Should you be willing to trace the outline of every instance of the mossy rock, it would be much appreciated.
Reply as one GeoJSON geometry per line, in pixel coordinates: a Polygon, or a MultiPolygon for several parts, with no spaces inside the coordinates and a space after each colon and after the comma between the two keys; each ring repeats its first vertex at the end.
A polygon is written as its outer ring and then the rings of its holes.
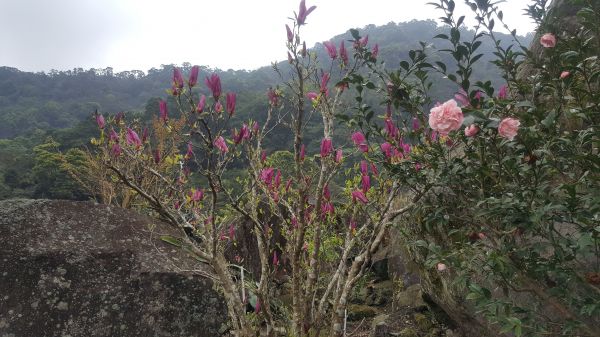
{"type": "Polygon", "coordinates": [[[417,326],[421,331],[426,332],[433,328],[433,325],[429,317],[428,318],[425,314],[419,313],[415,313],[413,316],[415,322],[417,326]]]}
{"type": "Polygon", "coordinates": [[[377,309],[370,306],[353,304],[348,306],[348,317],[347,317],[349,321],[355,321],[360,320],[364,318],[368,318],[376,316],[378,314],[377,309]]]}
{"type": "Polygon", "coordinates": [[[366,302],[367,305],[379,306],[387,304],[393,298],[394,292],[394,285],[393,281],[389,280],[388,281],[380,282],[373,284],[371,294],[367,297],[366,302]]]}
{"type": "Polygon", "coordinates": [[[395,297],[395,303],[400,307],[408,307],[418,311],[423,310],[427,308],[427,306],[423,299],[420,285],[416,284],[409,287],[404,291],[399,293],[395,297]]]}
{"type": "Polygon", "coordinates": [[[414,328],[409,327],[399,331],[401,332],[397,335],[400,337],[418,337],[418,333],[417,332],[414,328]]]}

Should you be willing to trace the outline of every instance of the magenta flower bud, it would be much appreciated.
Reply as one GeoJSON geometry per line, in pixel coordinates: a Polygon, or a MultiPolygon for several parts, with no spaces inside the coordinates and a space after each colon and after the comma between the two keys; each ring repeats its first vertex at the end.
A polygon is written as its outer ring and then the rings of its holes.
{"type": "Polygon", "coordinates": [[[356,190],[351,193],[351,194],[353,202],[359,201],[364,204],[368,204],[368,200],[362,190],[356,190]]]}
{"type": "Polygon", "coordinates": [[[349,60],[347,52],[347,49],[345,48],[344,41],[341,41],[340,47],[339,50],[340,57],[345,67],[346,65],[347,67],[349,60]]]}
{"type": "Polygon", "coordinates": [[[325,93],[327,92],[327,85],[330,79],[330,74],[326,72],[322,74],[321,80],[320,92],[325,93]]]}
{"type": "Polygon", "coordinates": [[[195,189],[191,197],[192,201],[197,202],[202,201],[204,197],[204,193],[202,189],[195,189]]]}
{"type": "Polygon", "coordinates": [[[568,71],[562,71],[560,75],[560,79],[564,79],[570,76],[570,72],[568,71]]]}
{"type": "Polygon", "coordinates": [[[371,170],[374,176],[378,176],[378,170],[375,164],[371,163],[371,170]]]}
{"type": "Polygon", "coordinates": [[[341,163],[341,162],[343,158],[343,152],[341,148],[336,150],[335,157],[334,161],[337,163],[341,163]]]}
{"type": "Polygon", "coordinates": [[[277,173],[275,175],[274,188],[277,189],[280,187],[281,181],[281,171],[279,170],[277,170],[277,173]]]}
{"type": "Polygon", "coordinates": [[[362,160],[360,164],[360,170],[362,175],[368,175],[368,165],[367,161],[363,160],[362,160]]]}
{"type": "Polygon", "coordinates": [[[113,156],[114,157],[119,157],[121,155],[122,151],[121,147],[120,147],[119,143],[114,143],[111,149],[111,153],[113,156]]]}
{"type": "Polygon", "coordinates": [[[97,124],[100,129],[104,129],[105,127],[105,120],[102,114],[96,114],[96,120],[97,124]]]}
{"type": "Polygon", "coordinates": [[[236,105],[236,94],[234,93],[227,93],[226,96],[226,109],[229,114],[229,116],[232,116],[234,114],[236,105]]]}
{"type": "Polygon", "coordinates": [[[277,106],[279,101],[279,96],[276,90],[274,90],[271,88],[269,88],[269,90],[267,92],[268,99],[271,106],[277,106]]]}
{"type": "Polygon", "coordinates": [[[356,230],[357,226],[356,221],[355,223],[354,219],[351,219],[350,221],[349,228],[353,233],[356,230]]]}
{"type": "Polygon", "coordinates": [[[192,67],[189,77],[188,84],[190,88],[195,86],[197,83],[199,72],[200,67],[196,65],[192,67]]]}
{"type": "Polygon", "coordinates": [[[222,154],[223,153],[227,153],[228,152],[228,148],[226,143],[223,137],[221,136],[219,136],[214,142],[214,146],[220,150],[222,154]]]}
{"type": "Polygon", "coordinates": [[[148,127],[145,127],[142,134],[142,143],[145,143],[147,140],[149,136],[149,131],[148,127]]]}
{"type": "Polygon", "coordinates": [[[326,202],[322,204],[321,210],[321,214],[324,219],[329,213],[329,215],[333,215],[335,211],[333,204],[330,202],[326,202]]]}
{"type": "Polygon", "coordinates": [[[277,267],[279,265],[279,261],[278,256],[276,251],[274,251],[273,254],[273,258],[272,260],[273,266],[277,267]]]}
{"type": "Polygon", "coordinates": [[[292,31],[288,25],[286,23],[285,28],[286,26],[287,36],[287,40],[290,45],[293,41],[294,35],[292,31]]]}
{"type": "Polygon", "coordinates": [[[232,240],[235,238],[235,226],[232,224],[230,224],[229,229],[229,239],[232,240]]]}
{"type": "Polygon", "coordinates": [[[414,119],[413,117],[412,123],[412,127],[413,131],[418,129],[420,128],[420,124],[418,119],[415,117],[414,119]]]}
{"type": "Polygon", "coordinates": [[[320,154],[322,158],[328,156],[332,151],[333,150],[332,141],[330,138],[324,138],[321,143],[321,149],[320,154]]]}
{"type": "Polygon", "coordinates": [[[261,163],[264,163],[266,161],[267,157],[266,151],[263,150],[261,153],[261,163]]]}
{"type": "Polygon", "coordinates": [[[196,112],[201,113],[202,113],[205,107],[206,103],[206,96],[202,94],[199,100],[198,104],[196,108],[196,112]]]}
{"type": "Polygon", "coordinates": [[[333,60],[337,58],[337,52],[335,44],[330,41],[324,41],[323,44],[330,58],[333,59],[333,60]]]}
{"type": "Polygon", "coordinates": [[[222,93],[220,77],[215,72],[205,79],[205,83],[207,86],[211,91],[214,99],[218,100],[222,93]]]}
{"type": "Polygon", "coordinates": [[[300,154],[300,161],[304,161],[305,157],[305,145],[303,144],[301,145],[300,154]]]}
{"type": "Polygon", "coordinates": [[[179,68],[175,67],[173,69],[173,87],[175,88],[182,89],[184,85],[184,80],[181,72],[179,68]]]}
{"type": "Polygon", "coordinates": [[[367,175],[362,175],[361,180],[362,187],[362,191],[366,194],[371,187],[370,181],[370,177],[367,175]]]}
{"type": "Polygon", "coordinates": [[[331,198],[331,193],[328,184],[326,184],[323,189],[323,196],[325,200],[330,200],[331,198]]]}
{"type": "Polygon", "coordinates": [[[385,142],[380,145],[382,151],[385,156],[385,157],[389,159],[392,155],[392,146],[390,143],[386,142],[385,142]]]}
{"type": "Polygon", "coordinates": [[[286,193],[288,193],[290,188],[293,181],[290,177],[286,183],[285,190],[286,193]]]}
{"type": "Polygon", "coordinates": [[[396,138],[398,135],[399,134],[398,129],[395,125],[390,118],[387,118],[384,123],[385,123],[385,129],[389,137],[394,138],[396,138]]]}
{"type": "Polygon", "coordinates": [[[466,107],[470,106],[470,100],[468,94],[464,89],[460,88],[458,93],[455,94],[454,97],[455,100],[460,103],[464,106],[466,107]]]}
{"type": "Polygon", "coordinates": [[[111,129],[109,137],[109,140],[115,142],[119,143],[119,135],[113,130],[115,129],[111,129]]]}
{"type": "Polygon", "coordinates": [[[316,6],[311,6],[311,7],[307,9],[305,4],[305,0],[301,0],[299,8],[299,12],[298,12],[296,20],[298,25],[304,25],[307,17],[310,13],[316,9],[316,6]]]}
{"type": "Polygon", "coordinates": [[[313,92],[309,92],[305,95],[314,103],[317,100],[319,95],[317,93],[313,92]]]}
{"type": "Polygon", "coordinates": [[[376,59],[378,55],[379,49],[378,44],[374,44],[376,45],[374,46],[371,53],[372,57],[376,59]]]}
{"type": "Polygon", "coordinates": [[[501,99],[506,99],[508,96],[508,86],[506,85],[504,85],[499,89],[498,94],[498,98],[501,99]]]}
{"type": "Polygon", "coordinates": [[[270,167],[266,168],[263,168],[260,173],[259,179],[266,185],[269,187],[271,187],[272,181],[273,179],[274,169],[270,167]]]}
{"type": "Polygon", "coordinates": [[[217,101],[215,104],[214,109],[218,114],[222,113],[223,109],[223,107],[221,103],[219,102],[221,101],[217,101]]]}
{"type": "Polygon", "coordinates": [[[138,135],[135,131],[128,127],[126,130],[126,138],[127,144],[132,145],[134,145],[139,148],[140,146],[141,148],[142,143],[138,135]]]}
{"type": "Polygon", "coordinates": [[[366,143],[366,139],[364,135],[359,131],[356,132],[351,135],[351,138],[353,142],[361,151],[365,153],[368,152],[368,144],[366,143]]]}
{"type": "Polygon", "coordinates": [[[168,113],[167,102],[161,99],[160,101],[159,99],[159,117],[162,122],[164,122],[168,121],[168,113]]]}
{"type": "Polygon", "coordinates": [[[363,47],[364,49],[368,43],[368,35],[365,36],[361,38],[357,41],[355,43],[354,47],[357,49],[363,47]]]}
{"type": "Polygon", "coordinates": [[[184,157],[184,159],[188,160],[192,158],[193,154],[193,147],[192,142],[188,142],[187,145],[187,151],[184,157]]]}
{"type": "Polygon", "coordinates": [[[153,152],[154,160],[155,164],[159,164],[161,160],[161,155],[159,149],[155,149],[154,154],[153,152]]]}

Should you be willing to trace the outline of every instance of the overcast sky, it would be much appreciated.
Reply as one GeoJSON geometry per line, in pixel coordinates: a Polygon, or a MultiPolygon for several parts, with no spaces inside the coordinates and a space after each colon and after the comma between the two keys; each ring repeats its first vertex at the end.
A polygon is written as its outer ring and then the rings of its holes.
{"type": "MultiPolygon", "coordinates": [[[[285,58],[285,24],[298,8],[299,0],[42,0],[0,0],[0,66],[11,66],[27,71],[58,69],[113,67],[116,71],[137,69],[143,71],[166,64],[187,62],[225,69],[254,69],[285,58]]],[[[309,46],[345,32],[350,28],[362,27],[368,24],[381,24],[439,17],[440,13],[425,4],[434,0],[307,0],[307,6],[316,5],[317,9],[309,16],[303,35],[309,46]]],[[[535,27],[521,14],[528,0],[508,0],[501,6],[511,26],[524,35],[535,27]]],[[[462,5],[459,10],[467,12],[462,5]]]]}

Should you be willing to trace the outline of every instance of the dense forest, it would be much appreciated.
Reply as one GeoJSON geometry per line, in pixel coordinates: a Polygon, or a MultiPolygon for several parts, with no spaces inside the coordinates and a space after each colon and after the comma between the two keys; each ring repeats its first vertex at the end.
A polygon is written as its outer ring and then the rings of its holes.
{"type": "MultiPolygon", "coordinates": [[[[80,160],[81,151],[98,132],[91,117],[94,111],[111,115],[121,111],[145,121],[158,114],[158,97],[163,97],[171,79],[173,65],[162,65],[146,72],[135,70],[115,73],[112,68],[87,70],[76,68],[72,70],[31,73],[8,67],[0,67],[0,199],[19,197],[84,199],[89,196],[69,176],[61,162],[66,158],[72,164],[80,160]]],[[[435,50],[445,47],[444,43],[432,38],[446,30],[433,20],[402,23],[389,23],[383,26],[368,25],[359,31],[363,35],[368,35],[370,40],[380,45],[379,59],[391,68],[397,68],[400,60],[406,59],[410,50],[419,47],[419,41],[424,41],[433,56],[435,50]]],[[[265,93],[270,86],[274,86],[287,76],[288,66],[286,61],[278,63],[279,75],[270,65],[251,71],[242,70],[201,68],[201,78],[212,72],[219,73],[226,91],[236,92],[238,96],[237,118],[242,119],[252,116],[260,121],[267,105],[265,93]]],[[[495,66],[484,59],[493,55],[493,45],[484,42],[480,49],[484,56],[483,62],[476,64],[474,77],[492,79],[496,88],[502,80],[495,66]]],[[[446,85],[438,85],[433,95],[441,98],[453,95],[457,90],[448,80],[446,85]]],[[[286,137],[275,132],[268,145],[274,150],[289,145],[281,141],[286,137]]],[[[318,42],[311,50],[325,60],[325,47],[318,42]]],[[[334,43],[349,39],[351,34],[347,33],[331,38],[334,43]]],[[[498,34],[509,45],[513,39],[511,35],[498,34]]],[[[532,35],[518,38],[527,46],[532,35]]],[[[186,73],[192,65],[188,63],[180,66],[186,73]]],[[[318,147],[317,140],[308,147],[318,147]]]]}

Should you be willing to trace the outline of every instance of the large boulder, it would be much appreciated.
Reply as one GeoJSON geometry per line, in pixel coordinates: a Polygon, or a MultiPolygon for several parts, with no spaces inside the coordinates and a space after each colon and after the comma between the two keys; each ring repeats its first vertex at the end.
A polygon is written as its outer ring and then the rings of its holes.
{"type": "Polygon", "coordinates": [[[213,288],[212,282],[201,275],[206,269],[177,248],[160,241],[160,235],[178,235],[177,231],[161,223],[126,210],[87,202],[28,200],[0,200],[0,266],[0,336],[72,337],[83,336],[219,336],[226,328],[225,321],[227,316],[223,300],[213,288]]]}

